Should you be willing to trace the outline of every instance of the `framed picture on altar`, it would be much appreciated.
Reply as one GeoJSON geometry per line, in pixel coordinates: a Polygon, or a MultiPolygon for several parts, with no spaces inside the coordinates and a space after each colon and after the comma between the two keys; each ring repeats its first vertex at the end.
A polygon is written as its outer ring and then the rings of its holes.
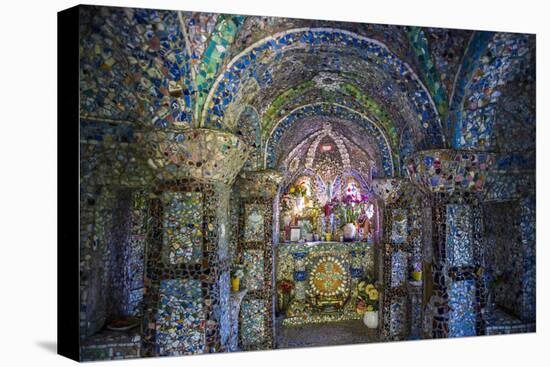
{"type": "Polygon", "coordinates": [[[300,240],[301,232],[301,227],[297,226],[293,226],[290,230],[290,241],[292,242],[296,242],[300,240]]]}

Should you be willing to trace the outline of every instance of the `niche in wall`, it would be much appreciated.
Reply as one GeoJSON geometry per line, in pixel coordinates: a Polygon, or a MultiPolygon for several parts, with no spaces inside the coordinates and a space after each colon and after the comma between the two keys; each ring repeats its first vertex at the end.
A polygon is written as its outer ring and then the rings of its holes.
{"type": "Polygon", "coordinates": [[[484,203],[483,208],[485,239],[485,255],[489,289],[492,294],[495,305],[519,317],[521,313],[523,262],[521,251],[520,210],[518,201],[484,203]]]}

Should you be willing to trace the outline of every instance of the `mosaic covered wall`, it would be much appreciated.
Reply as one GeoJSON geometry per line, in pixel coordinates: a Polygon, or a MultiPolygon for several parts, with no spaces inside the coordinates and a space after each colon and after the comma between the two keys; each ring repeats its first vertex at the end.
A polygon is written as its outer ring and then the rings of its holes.
{"type": "Polygon", "coordinates": [[[156,322],[156,338],[155,342],[158,354],[172,356],[203,353],[205,349],[205,335],[204,331],[205,327],[206,319],[203,309],[203,297],[199,280],[175,279],[162,280],[160,286],[159,307],[157,311],[156,322]]]}
{"type": "Polygon", "coordinates": [[[520,212],[518,201],[507,201],[505,202],[493,202],[484,204],[485,235],[487,243],[485,251],[486,268],[491,281],[495,282],[495,286],[488,286],[493,298],[491,301],[520,317],[522,306],[522,288],[523,268],[523,254],[521,250],[520,212]]]}
{"type": "Polygon", "coordinates": [[[473,336],[477,335],[476,330],[476,286],[474,280],[465,280],[453,282],[450,288],[449,295],[450,299],[449,304],[450,309],[451,309],[449,317],[449,328],[448,337],[454,337],[473,336]]]}

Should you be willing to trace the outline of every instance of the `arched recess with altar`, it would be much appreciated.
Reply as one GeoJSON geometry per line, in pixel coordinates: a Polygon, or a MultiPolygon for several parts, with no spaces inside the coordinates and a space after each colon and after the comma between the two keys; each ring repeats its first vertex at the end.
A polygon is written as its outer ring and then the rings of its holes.
{"type": "MultiPolygon", "coordinates": [[[[295,326],[330,325],[362,325],[365,313],[376,314],[376,324],[357,340],[341,340],[336,343],[361,342],[409,337],[411,300],[407,289],[406,298],[386,297],[386,289],[394,264],[408,285],[412,264],[408,247],[395,256],[386,252],[385,247],[393,219],[387,215],[390,199],[402,194],[393,181],[401,182],[406,175],[406,162],[415,151],[445,146],[445,139],[435,105],[421,81],[410,68],[380,42],[338,29],[289,30],[258,42],[235,57],[215,84],[204,107],[202,125],[228,131],[241,136],[251,147],[254,164],[246,163],[237,178],[233,191],[230,218],[235,218],[233,239],[234,259],[248,270],[242,281],[242,288],[247,290],[240,307],[238,348],[247,350],[311,345],[294,334],[295,326]],[[389,94],[379,89],[380,84],[394,92],[389,94]],[[307,53],[315,48],[315,62],[307,53]],[[293,69],[291,75],[284,71],[290,65],[293,69]],[[340,52],[345,43],[348,52],[340,52]],[[239,82],[227,84],[233,78],[239,82]],[[388,185],[393,195],[387,195],[388,185]],[[316,41],[310,44],[312,34],[316,41]]],[[[415,307],[421,307],[422,298],[417,297],[415,307]]]]}

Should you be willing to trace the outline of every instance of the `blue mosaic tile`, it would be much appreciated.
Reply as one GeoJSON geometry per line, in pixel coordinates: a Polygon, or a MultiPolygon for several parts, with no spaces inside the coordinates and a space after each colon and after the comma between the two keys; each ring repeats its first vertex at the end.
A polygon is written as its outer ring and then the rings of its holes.
{"type": "Polygon", "coordinates": [[[403,251],[397,251],[392,254],[391,261],[391,287],[397,287],[403,285],[407,279],[408,275],[408,254],[403,251]]]}
{"type": "Polygon", "coordinates": [[[449,289],[449,305],[451,309],[449,316],[449,337],[453,337],[476,336],[476,313],[475,309],[476,305],[476,290],[475,281],[472,280],[454,281],[449,289]]]}
{"type": "Polygon", "coordinates": [[[452,266],[462,266],[473,265],[473,253],[472,230],[471,210],[469,206],[463,205],[453,204],[451,205],[447,205],[447,226],[446,249],[448,263],[452,266]]]}
{"type": "Polygon", "coordinates": [[[201,284],[199,280],[179,279],[162,280],[160,287],[160,291],[159,308],[157,313],[156,340],[158,351],[160,355],[174,355],[196,354],[203,353],[205,348],[204,331],[204,324],[205,316],[203,312],[201,284]]]}

